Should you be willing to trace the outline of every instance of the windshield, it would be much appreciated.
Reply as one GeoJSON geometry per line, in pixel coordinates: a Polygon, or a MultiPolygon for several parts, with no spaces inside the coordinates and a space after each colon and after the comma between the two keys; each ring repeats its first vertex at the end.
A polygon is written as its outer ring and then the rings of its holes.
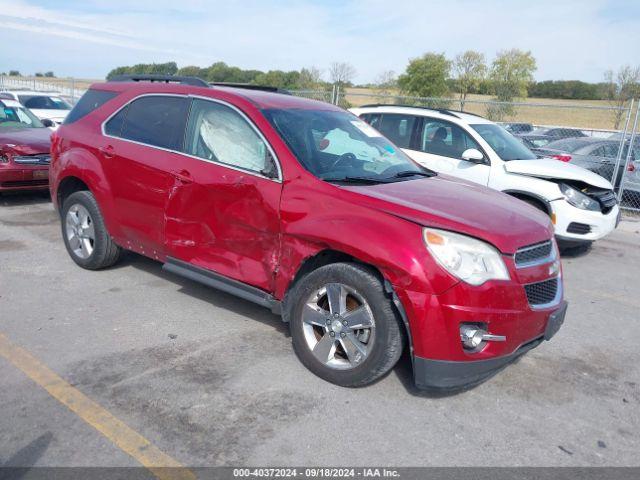
{"type": "Polygon", "coordinates": [[[65,110],[70,110],[72,107],[60,97],[43,95],[19,95],[18,97],[21,104],[28,108],[33,109],[65,110]]]}
{"type": "Polygon", "coordinates": [[[517,160],[532,160],[537,159],[536,155],[533,153],[515,137],[503,128],[495,124],[476,124],[471,126],[490,146],[502,160],[506,161],[517,160]]]}
{"type": "Polygon", "coordinates": [[[45,128],[44,126],[37,117],[27,109],[22,107],[11,107],[5,106],[0,109],[0,129],[5,128],[45,128]]]}
{"type": "Polygon", "coordinates": [[[263,112],[268,120],[279,133],[302,165],[310,172],[318,178],[329,181],[351,180],[358,179],[385,182],[394,179],[401,180],[425,174],[425,170],[413,161],[372,127],[350,113],[338,111],[295,109],[268,109],[263,112]]]}

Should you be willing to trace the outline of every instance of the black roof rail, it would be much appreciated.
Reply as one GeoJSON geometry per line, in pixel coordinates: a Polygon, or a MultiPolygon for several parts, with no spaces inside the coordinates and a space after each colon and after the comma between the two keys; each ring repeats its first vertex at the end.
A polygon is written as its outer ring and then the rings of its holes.
{"type": "Polygon", "coordinates": [[[436,111],[443,114],[453,116],[457,118],[461,118],[456,114],[460,113],[473,116],[480,118],[486,118],[482,116],[471,112],[460,110],[446,109],[415,105],[391,104],[367,104],[355,108],[385,107],[392,107],[413,108],[427,110],[436,111]]]}
{"type": "Polygon", "coordinates": [[[108,82],[141,82],[143,81],[165,83],[177,83],[187,85],[202,87],[209,87],[209,84],[204,80],[197,77],[153,74],[126,74],[124,75],[117,75],[108,80],[108,82]]]}
{"type": "MultiPolygon", "coordinates": [[[[365,104],[355,108],[383,107],[392,107],[413,108],[425,110],[437,111],[437,112],[459,118],[458,115],[447,109],[443,109],[431,107],[417,105],[395,104],[365,104]]],[[[460,113],[466,113],[465,111],[460,113]]]]}
{"type": "Polygon", "coordinates": [[[223,82],[210,82],[209,85],[214,86],[227,87],[254,90],[285,94],[290,95],[292,94],[288,90],[277,87],[265,85],[258,85],[245,83],[223,82]]]}

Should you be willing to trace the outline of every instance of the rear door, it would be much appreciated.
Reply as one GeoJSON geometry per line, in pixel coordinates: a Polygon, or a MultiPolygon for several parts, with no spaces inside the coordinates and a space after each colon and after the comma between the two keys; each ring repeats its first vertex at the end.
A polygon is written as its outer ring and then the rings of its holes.
{"type": "Polygon", "coordinates": [[[185,139],[184,155],[174,169],[175,181],[170,192],[165,212],[165,234],[166,248],[170,256],[267,291],[272,291],[280,246],[280,224],[279,205],[282,186],[280,170],[274,153],[269,144],[248,117],[234,106],[217,100],[193,98],[185,139]]]}
{"type": "Polygon", "coordinates": [[[414,160],[435,171],[451,175],[484,185],[488,184],[491,167],[485,153],[485,163],[477,163],[462,159],[463,152],[468,149],[476,149],[484,153],[478,143],[462,128],[454,123],[439,119],[428,117],[422,117],[422,121],[418,129],[417,142],[412,149],[406,151],[414,160]]]}
{"type": "Polygon", "coordinates": [[[103,165],[115,203],[119,223],[125,236],[126,247],[152,257],[160,255],[164,250],[164,218],[166,202],[174,183],[172,172],[181,161],[180,153],[183,149],[185,127],[190,100],[187,96],[171,95],[146,95],[137,98],[124,107],[105,123],[102,143],[99,147],[103,165]]]}

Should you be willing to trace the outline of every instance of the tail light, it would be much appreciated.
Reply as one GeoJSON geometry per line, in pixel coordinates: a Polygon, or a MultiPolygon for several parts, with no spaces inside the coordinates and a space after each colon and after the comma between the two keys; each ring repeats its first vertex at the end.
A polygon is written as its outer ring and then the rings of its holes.
{"type": "Polygon", "coordinates": [[[627,170],[630,172],[634,172],[636,169],[635,164],[632,162],[631,161],[628,165],[627,170]]]}
{"type": "Polygon", "coordinates": [[[551,156],[553,158],[563,162],[567,162],[571,161],[572,158],[571,155],[565,154],[556,154],[551,156]]]}

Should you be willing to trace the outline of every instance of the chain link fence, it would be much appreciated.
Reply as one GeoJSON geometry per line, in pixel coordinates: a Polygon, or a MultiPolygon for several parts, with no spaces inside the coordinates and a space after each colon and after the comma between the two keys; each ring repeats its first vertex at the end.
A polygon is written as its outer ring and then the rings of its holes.
{"type": "MultiPolygon", "coordinates": [[[[464,99],[454,98],[431,98],[402,95],[362,88],[345,88],[337,84],[325,89],[311,90],[292,90],[290,94],[333,104],[345,108],[374,104],[421,106],[429,108],[459,110],[479,115],[500,123],[537,154],[582,166],[611,181],[624,211],[640,214],[640,103],[632,100],[621,106],[614,106],[604,101],[529,100],[514,102],[499,102],[475,95],[471,95],[464,99]]],[[[0,79],[0,91],[18,89],[57,93],[73,104],[79,99],[93,81],[71,78],[29,77],[18,77],[2,75],[0,79]]]]}
{"type": "Polygon", "coordinates": [[[636,133],[640,127],[638,116],[640,111],[638,102],[632,100],[621,106],[613,106],[604,101],[596,102],[551,100],[547,102],[534,100],[514,102],[500,102],[474,96],[465,99],[447,98],[430,98],[380,93],[363,89],[338,89],[334,88],[331,94],[320,98],[320,92],[298,91],[296,95],[327,101],[345,108],[372,105],[420,106],[428,108],[458,110],[478,115],[500,123],[539,156],[548,157],[585,167],[612,182],[623,211],[640,213],[640,133],[636,133]]]}

